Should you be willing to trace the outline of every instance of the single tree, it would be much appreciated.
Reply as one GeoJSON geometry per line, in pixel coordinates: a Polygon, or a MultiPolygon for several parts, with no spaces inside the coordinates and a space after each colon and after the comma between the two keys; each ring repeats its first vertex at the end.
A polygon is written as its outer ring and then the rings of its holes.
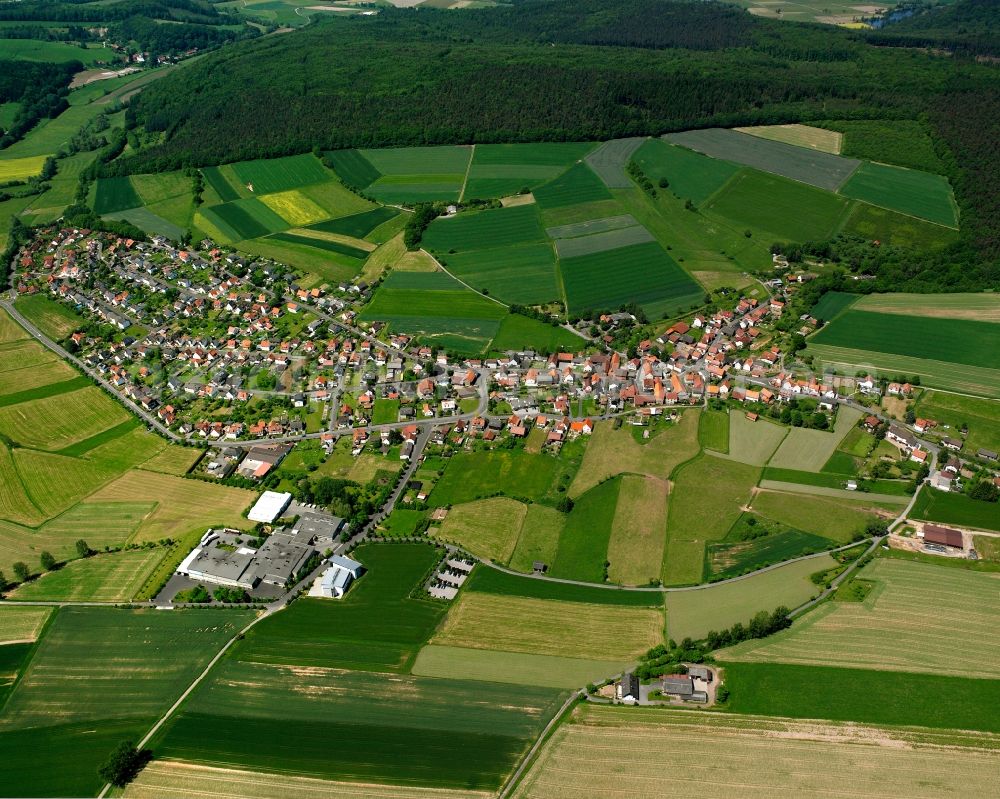
{"type": "Polygon", "coordinates": [[[30,572],[28,566],[22,560],[14,563],[12,567],[16,578],[18,582],[24,582],[28,577],[30,572]]]}
{"type": "Polygon", "coordinates": [[[53,555],[47,551],[43,551],[40,556],[40,563],[43,571],[50,571],[56,566],[56,561],[53,555]]]}
{"type": "Polygon", "coordinates": [[[110,784],[117,787],[123,787],[134,779],[151,756],[148,750],[138,750],[132,741],[123,741],[111,754],[108,759],[99,769],[99,775],[110,784]]]}
{"type": "Polygon", "coordinates": [[[91,551],[87,543],[84,539],[80,539],[76,541],[75,547],[79,557],[84,558],[90,555],[91,551]]]}

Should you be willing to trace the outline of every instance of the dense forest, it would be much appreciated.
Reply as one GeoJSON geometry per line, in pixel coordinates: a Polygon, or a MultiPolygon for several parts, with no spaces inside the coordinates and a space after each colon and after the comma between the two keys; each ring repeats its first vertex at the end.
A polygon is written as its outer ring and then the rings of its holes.
{"type": "Polygon", "coordinates": [[[921,12],[868,34],[868,40],[880,45],[908,47],[927,47],[964,55],[1000,56],[1000,2],[996,0],[964,0],[953,5],[937,6],[925,9],[921,12]]]}
{"type": "Polygon", "coordinates": [[[67,106],[66,94],[73,75],[84,67],[77,61],[55,64],[0,60],[0,103],[15,102],[21,104],[8,130],[0,129],[0,149],[8,147],[20,138],[41,119],[55,116],[63,111],[67,106]]]}

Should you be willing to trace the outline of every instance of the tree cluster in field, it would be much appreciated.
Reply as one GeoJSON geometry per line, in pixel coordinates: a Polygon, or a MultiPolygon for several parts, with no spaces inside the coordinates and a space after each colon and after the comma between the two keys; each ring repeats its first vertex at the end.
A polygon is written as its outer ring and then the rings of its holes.
{"type": "Polygon", "coordinates": [[[404,243],[407,249],[412,251],[418,249],[426,229],[433,220],[445,212],[444,206],[440,203],[420,203],[415,206],[413,212],[407,221],[404,230],[404,243]]]}
{"type": "Polygon", "coordinates": [[[712,630],[706,636],[704,641],[706,649],[713,650],[732,645],[747,640],[764,638],[790,626],[789,608],[780,606],[769,614],[765,611],[761,611],[754,615],[748,624],[738,622],[729,628],[719,631],[712,630]]]}
{"type": "Polygon", "coordinates": [[[0,149],[6,148],[21,138],[42,119],[56,116],[68,107],[66,97],[73,75],[83,69],[83,65],[78,61],[59,63],[38,63],[21,60],[14,61],[0,60],[0,104],[10,102],[18,103],[19,107],[8,130],[0,130],[0,149]]]}
{"type": "Polygon", "coordinates": [[[665,645],[661,644],[647,651],[634,672],[640,680],[651,680],[666,674],[687,674],[687,668],[686,663],[703,663],[710,659],[704,647],[689,638],[685,638],[679,646],[672,640],[665,645]]]}
{"type": "Polygon", "coordinates": [[[115,787],[123,787],[133,780],[152,757],[152,753],[148,750],[138,750],[132,740],[121,742],[98,771],[100,777],[115,787]]]}
{"type": "MultiPolygon", "coordinates": [[[[657,190],[650,179],[643,171],[636,161],[630,160],[627,165],[626,170],[629,175],[644,192],[654,199],[657,197],[657,190]]],[[[661,179],[661,183],[666,183],[665,179],[661,179]]],[[[666,184],[662,187],[666,188],[666,184]]]]}

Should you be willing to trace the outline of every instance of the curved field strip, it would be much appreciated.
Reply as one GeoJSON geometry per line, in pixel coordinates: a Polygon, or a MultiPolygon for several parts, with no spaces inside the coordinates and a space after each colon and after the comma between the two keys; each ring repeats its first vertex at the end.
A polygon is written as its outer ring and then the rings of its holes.
{"type": "Polygon", "coordinates": [[[792,610],[817,594],[820,589],[808,579],[812,574],[833,568],[838,563],[828,554],[789,564],[733,582],[716,584],[692,590],[666,593],[668,635],[677,641],[689,636],[698,640],[712,630],[720,630],[730,627],[737,622],[747,623],[759,611],[770,612],[782,605],[792,610]]]}
{"type": "Polygon", "coordinates": [[[37,580],[24,584],[12,594],[13,598],[21,600],[93,601],[110,602],[130,601],[134,598],[149,575],[167,553],[166,548],[155,548],[104,554],[70,562],[58,570],[45,574],[37,580]]]}
{"type": "Polygon", "coordinates": [[[632,660],[651,647],[663,642],[663,614],[655,609],[554,601],[478,593],[464,593],[450,612],[431,643],[461,647],[604,660],[632,660]]]}
{"type": "Polygon", "coordinates": [[[643,143],[645,139],[641,137],[624,138],[606,141],[586,156],[585,161],[608,188],[629,188],[633,185],[631,179],[626,171],[626,167],[633,154],[643,143]]]}
{"type": "Polygon", "coordinates": [[[453,507],[435,535],[444,540],[456,543],[474,555],[503,563],[508,563],[517,543],[527,512],[527,505],[516,500],[504,497],[496,497],[458,505],[453,507]]]}
{"type": "Polygon", "coordinates": [[[126,421],[130,418],[128,412],[107,397],[100,388],[91,387],[26,403],[0,408],[0,432],[23,445],[48,450],[58,450],[126,421]]]}
{"type": "Polygon", "coordinates": [[[733,128],[738,132],[788,144],[815,150],[836,155],[840,153],[843,136],[840,132],[798,124],[783,124],[733,128]]]}
{"type": "Polygon", "coordinates": [[[36,640],[38,635],[52,611],[51,607],[27,607],[5,606],[0,609],[0,643],[6,643],[30,641],[36,640]]]}
{"type": "Polygon", "coordinates": [[[187,761],[158,759],[146,766],[135,781],[129,784],[121,795],[127,799],[167,799],[167,797],[196,796],[202,799],[286,799],[291,796],[300,799],[489,799],[495,794],[487,792],[335,781],[269,772],[207,766],[187,761]]]}
{"type": "Polygon", "coordinates": [[[765,640],[744,643],[717,653],[719,660],[773,662],[946,674],[953,665],[956,652],[961,652],[966,665],[964,676],[1000,678],[1000,635],[996,634],[995,620],[1000,612],[1000,575],[966,571],[929,564],[880,558],[862,571],[859,577],[876,582],[876,587],[864,602],[829,602],[795,622],[792,627],[765,640]]]}
{"type": "Polygon", "coordinates": [[[44,516],[30,498],[22,483],[10,450],[4,445],[0,443],[0,484],[4,488],[0,493],[0,519],[7,519],[15,522],[27,524],[37,524],[44,520],[44,516]]]}
{"type": "Polygon", "coordinates": [[[576,498],[608,478],[622,473],[635,473],[665,479],[669,477],[676,466],[695,456],[699,452],[698,435],[698,423],[700,412],[696,410],[688,410],[683,412],[675,426],[655,435],[643,444],[639,444],[632,436],[631,431],[624,426],[616,430],[611,422],[600,422],[596,425],[582,463],[568,492],[569,496],[576,498]]]}
{"type": "Polygon", "coordinates": [[[693,799],[798,797],[802,799],[842,799],[874,795],[887,799],[938,799],[943,796],[991,795],[997,790],[996,736],[919,731],[814,721],[799,722],[755,716],[664,711],[660,708],[614,708],[581,703],[553,735],[513,795],[518,799],[628,799],[657,796],[684,796],[693,799]]]}

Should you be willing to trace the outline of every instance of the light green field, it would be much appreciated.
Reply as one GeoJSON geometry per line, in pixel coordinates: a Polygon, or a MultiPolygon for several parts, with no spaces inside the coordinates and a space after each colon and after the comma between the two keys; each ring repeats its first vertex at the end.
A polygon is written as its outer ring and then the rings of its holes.
{"type": "Polygon", "coordinates": [[[747,420],[745,412],[733,408],[730,412],[729,427],[729,445],[728,458],[749,465],[764,466],[782,444],[791,429],[761,418],[755,422],[747,420]]]}
{"type": "Polygon", "coordinates": [[[61,361],[56,360],[39,365],[0,371],[0,395],[11,395],[72,379],[78,376],[74,370],[61,361]]]}
{"type": "Polygon", "coordinates": [[[132,601],[147,578],[167,552],[164,548],[134,550],[108,554],[96,555],[86,559],[73,561],[56,571],[45,574],[37,580],[24,585],[12,594],[12,598],[22,600],[90,601],[111,602],[132,601]]]}
{"type": "Polygon", "coordinates": [[[612,661],[630,661],[663,640],[663,616],[659,610],[634,607],[618,607],[477,593],[464,593],[453,606],[431,643],[458,647],[612,661]]]}
{"type": "Polygon", "coordinates": [[[786,565],[733,582],[716,584],[692,590],[666,593],[668,635],[677,642],[686,637],[701,639],[711,630],[722,630],[738,622],[746,623],[759,611],[772,611],[780,605],[793,609],[807,601],[819,591],[809,578],[811,574],[829,569],[836,565],[836,561],[827,554],[786,565]]]}
{"type": "Polygon", "coordinates": [[[598,682],[622,671],[628,665],[628,661],[603,661],[545,655],[504,652],[433,645],[428,645],[421,650],[412,669],[413,674],[431,677],[453,678],[460,675],[462,679],[510,683],[569,689],[578,689],[591,682],[598,682]]]}
{"type": "Polygon", "coordinates": [[[114,465],[18,447],[12,453],[21,480],[32,502],[41,512],[35,524],[61,513],[121,473],[121,469],[114,465]]]}
{"type": "Polygon", "coordinates": [[[7,643],[35,640],[52,611],[51,607],[27,607],[5,606],[0,609],[0,642],[7,643]]]}
{"type": "Polygon", "coordinates": [[[11,439],[23,445],[48,450],[58,450],[127,421],[130,417],[127,411],[107,397],[101,389],[94,387],[0,408],[0,431],[11,439]]]}
{"type": "Polygon", "coordinates": [[[667,179],[669,186],[664,190],[684,199],[689,199],[698,206],[720,189],[741,168],[737,165],[720,159],[714,159],[691,150],[673,145],[662,139],[650,139],[643,144],[633,156],[633,160],[655,184],[662,178],[667,179]]]}
{"type": "Polygon", "coordinates": [[[149,460],[143,463],[143,469],[145,470],[180,476],[186,473],[201,455],[200,450],[173,445],[168,445],[163,451],[149,460]]]}
{"type": "Polygon", "coordinates": [[[57,63],[79,61],[85,66],[91,66],[100,62],[111,62],[116,58],[114,53],[99,45],[88,45],[84,47],[66,42],[48,41],[37,39],[2,39],[0,43],[0,57],[7,59],[16,59],[35,62],[53,62],[57,63]]]}
{"type": "Polygon", "coordinates": [[[968,425],[969,432],[965,444],[966,451],[974,452],[982,448],[1000,452],[1000,402],[934,391],[925,391],[916,404],[915,412],[919,417],[934,419],[942,425],[949,425],[952,429],[943,431],[954,438],[963,424],[968,425]]]}
{"type": "Polygon", "coordinates": [[[943,674],[952,669],[957,652],[967,664],[965,676],[1000,678],[1000,638],[995,633],[995,620],[1000,612],[1000,574],[973,572],[929,564],[887,559],[877,559],[859,573],[859,578],[874,582],[876,586],[863,602],[827,602],[795,622],[791,628],[763,640],[743,643],[717,653],[719,660],[773,662],[943,674]]]}
{"type": "Polygon", "coordinates": [[[838,411],[833,431],[824,431],[793,427],[771,458],[768,465],[775,467],[815,472],[819,472],[833,454],[843,439],[861,418],[862,412],[854,408],[842,405],[838,411]]]}
{"type": "Polygon", "coordinates": [[[0,518],[27,524],[37,524],[44,520],[44,517],[29,496],[20,479],[11,451],[4,445],[0,444],[0,482],[4,486],[4,491],[0,493],[0,518]]]}
{"type": "Polygon", "coordinates": [[[501,563],[506,563],[510,560],[526,517],[528,505],[502,496],[453,506],[436,534],[439,538],[459,545],[474,555],[501,563]]]}
{"type": "MultiPolygon", "coordinates": [[[[41,330],[44,334],[57,341],[61,340],[82,326],[86,321],[82,316],[67,306],[42,293],[29,296],[19,297],[15,302],[15,307],[23,316],[41,330]]],[[[15,366],[26,365],[15,362],[15,366]]],[[[1,355],[0,360],[6,361],[1,355]]],[[[52,354],[53,359],[58,357],[52,354]]]]}
{"type": "Polygon", "coordinates": [[[609,581],[629,586],[646,585],[659,579],[665,545],[668,496],[668,481],[655,478],[626,474],[621,480],[607,552],[609,581]]]}
{"type": "MultiPolygon", "coordinates": [[[[866,524],[875,517],[876,505],[870,500],[849,499],[838,496],[833,497],[817,495],[823,489],[807,486],[799,486],[807,493],[767,490],[762,490],[754,497],[752,506],[755,511],[768,518],[804,531],[846,543],[857,533],[863,530],[866,524]]],[[[905,504],[908,498],[892,497],[894,502],[905,504]]]]}
{"type": "MultiPolygon", "coordinates": [[[[0,345],[4,345],[9,343],[29,339],[29,334],[15,322],[5,310],[0,309],[0,345]]],[[[12,367],[18,367],[18,365],[7,362],[7,359],[0,359],[0,370],[12,367]]]]}
{"type": "Polygon", "coordinates": [[[959,235],[955,229],[859,201],[853,209],[843,227],[843,232],[852,234],[893,246],[915,249],[943,247],[957,240],[959,235]]]}
{"type": "Polygon", "coordinates": [[[843,195],[943,225],[954,227],[958,225],[957,212],[950,185],[945,177],[925,172],[872,163],[863,163],[840,190],[843,195]]]}
{"type": "Polygon", "coordinates": [[[537,504],[528,505],[527,513],[513,553],[509,563],[510,568],[524,572],[531,572],[536,561],[551,566],[556,558],[559,542],[565,519],[564,515],[555,509],[537,504]]]}

